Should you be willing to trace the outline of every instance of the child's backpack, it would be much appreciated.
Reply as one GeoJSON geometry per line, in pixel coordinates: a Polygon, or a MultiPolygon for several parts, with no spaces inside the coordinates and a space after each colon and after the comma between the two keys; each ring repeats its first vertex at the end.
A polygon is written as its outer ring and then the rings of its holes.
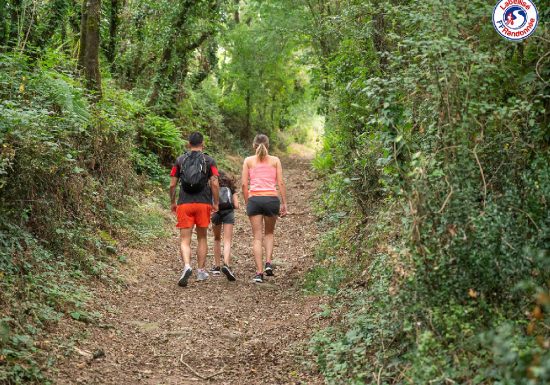
{"type": "Polygon", "coordinates": [[[220,187],[219,194],[219,210],[226,210],[233,209],[232,195],[231,191],[229,187],[220,187]]]}
{"type": "Polygon", "coordinates": [[[201,192],[206,187],[208,180],[205,157],[203,153],[198,151],[191,151],[186,153],[182,162],[181,163],[181,167],[180,180],[182,189],[187,193],[194,194],[201,192]]]}

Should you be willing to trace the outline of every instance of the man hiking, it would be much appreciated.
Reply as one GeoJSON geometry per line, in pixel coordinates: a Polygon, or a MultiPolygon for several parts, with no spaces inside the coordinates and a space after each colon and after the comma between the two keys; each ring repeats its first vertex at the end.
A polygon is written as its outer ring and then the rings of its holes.
{"type": "Polygon", "coordinates": [[[184,264],[183,272],[178,282],[179,286],[183,287],[187,286],[188,280],[192,274],[192,269],[190,265],[191,253],[191,241],[193,229],[196,225],[196,230],[198,243],[197,250],[198,267],[197,276],[197,281],[205,281],[209,275],[205,269],[207,250],[207,230],[210,222],[211,212],[218,212],[219,194],[218,171],[215,160],[203,152],[204,146],[202,133],[193,132],[189,137],[188,151],[177,159],[172,169],[171,174],[170,190],[171,208],[177,215],[177,223],[176,227],[180,229],[180,251],[184,264]],[[176,205],[176,189],[179,180],[180,190],[176,205]]]}

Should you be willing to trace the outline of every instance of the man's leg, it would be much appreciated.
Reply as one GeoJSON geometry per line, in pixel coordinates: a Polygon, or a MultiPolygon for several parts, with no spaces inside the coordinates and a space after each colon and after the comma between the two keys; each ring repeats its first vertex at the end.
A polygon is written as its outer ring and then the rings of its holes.
{"type": "Polygon", "coordinates": [[[192,227],[190,228],[184,228],[180,229],[180,253],[182,257],[185,268],[190,266],[191,250],[191,245],[192,227]]]}
{"type": "Polygon", "coordinates": [[[200,227],[196,227],[198,246],[197,245],[198,268],[203,269],[205,268],[207,252],[207,227],[200,227]]]}
{"type": "Polygon", "coordinates": [[[192,227],[188,228],[180,228],[180,251],[184,263],[184,267],[182,275],[178,281],[178,285],[182,287],[186,287],[188,283],[188,280],[192,274],[192,270],[190,266],[191,247],[190,249],[192,231],[192,227]]]}

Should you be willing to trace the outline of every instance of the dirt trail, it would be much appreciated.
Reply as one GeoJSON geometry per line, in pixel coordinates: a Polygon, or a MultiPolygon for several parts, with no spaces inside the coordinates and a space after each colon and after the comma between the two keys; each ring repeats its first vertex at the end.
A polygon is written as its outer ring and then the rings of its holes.
{"type": "MultiPolygon", "coordinates": [[[[176,285],[182,266],[177,253],[175,230],[171,239],[160,241],[153,251],[147,251],[133,279],[121,293],[100,289],[96,296],[103,309],[102,326],[87,326],[88,337],[77,344],[77,349],[104,352],[104,357],[92,359],[77,352],[60,365],[55,383],[64,384],[306,384],[311,385],[321,383],[320,379],[304,368],[300,361],[303,348],[316,324],[314,315],[318,312],[319,298],[302,296],[300,285],[303,272],[312,265],[312,256],[317,236],[316,224],[310,206],[313,184],[309,170],[309,161],[302,159],[287,159],[283,161],[289,196],[289,207],[292,214],[279,221],[276,228],[275,255],[276,275],[262,285],[252,284],[254,268],[250,245],[251,235],[249,221],[241,209],[237,215],[234,239],[234,268],[238,278],[237,282],[229,282],[223,277],[211,277],[207,282],[196,282],[194,276],[186,289],[176,285]],[[209,380],[201,379],[198,375],[205,377],[224,370],[209,380]],[[197,374],[180,361],[181,357],[197,374]]],[[[207,266],[212,264],[212,235],[209,231],[209,255],[207,266]]]]}

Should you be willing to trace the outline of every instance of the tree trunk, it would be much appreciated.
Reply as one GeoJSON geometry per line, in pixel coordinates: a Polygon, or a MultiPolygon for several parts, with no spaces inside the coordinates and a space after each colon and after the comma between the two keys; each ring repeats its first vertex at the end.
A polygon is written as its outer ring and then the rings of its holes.
{"type": "Polygon", "coordinates": [[[271,126],[272,130],[275,130],[276,127],[275,122],[275,111],[276,105],[275,103],[276,99],[275,95],[272,96],[271,107],[270,118],[271,126]]]}
{"type": "Polygon", "coordinates": [[[247,90],[246,99],[246,124],[245,129],[246,129],[244,137],[247,139],[251,138],[250,137],[251,129],[251,117],[252,111],[251,98],[251,94],[250,89],[247,90]]]}
{"type": "MultiPolygon", "coordinates": [[[[8,45],[10,47],[14,47],[17,45],[18,37],[19,15],[21,14],[22,0],[14,0],[10,7],[10,27],[8,45]]],[[[20,23],[25,23],[22,19],[20,23]]]]}
{"type": "Polygon", "coordinates": [[[173,51],[177,38],[181,33],[187,19],[189,11],[190,11],[193,5],[193,1],[187,1],[183,3],[182,8],[175,21],[172,27],[172,33],[163,51],[155,79],[153,83],[153,88],[147,104],[148,106],[152,106],[156,104],[160,95],[160,92],[167,77],[170,67],[170,62],[172,58],[173,51]]]}
{"type": "MultiPolygon", "coordinates": [[[[375,49],[379,57],[380,69],[384,72],[387,65],[387,59],[385,53],[387,49],[386,45],[385,36],[385,20],[383,12],[376,12],[373,17],[373,44],[375,49]]],[[[374,4],[378,6],[378,2],[374,4]]]]}
{"type": "Polygon", "coordinates": [[[120,4],[120,0],[111,0],[110,16],[109,31],[109,40],[108,45],[106,51],[106,57],[112,69],[116,56],[116,45],[118,29],[119,24],[120,20],[119,18],[120,4]]]}
{"type": "Polygon", "coordinates": [[[234,4],[235,8],[234,13],[234,20],[235,24],[239,24],[240,22],[240,12],[239,10],[240,0],[234,0],[234,4]]]}
{"type": "Polygon", "coordinates": [[[172,54],[172,44],[168,44],[163,51],[157,72],[157,75],[153,84],[153,88],[148,102],[148,106],[153,106],[158,101],[163,83],[164,77],[170,65],[169,61],[171,60],[172,54]]]}
{"type": "Polygon", "coordinates": [[[101,98],[101,77],[99,63],[100,31],[101,0],[84,0],[82,13],[81,40],[81,48],[79,56],[79,63],[83,72],[87,89],[93,92],[96,100],[101,98]]]}
{"type": "Polygon", "coordinates": [[[87,26],[88,8],[87,3],[88,5],[88,0],[82,0],[81,14],[80,37],[79,46],[78,61],[78,65],[79,69],[84,69],[85,65],[86,48],[87,38],[87,26]]]}
{"type": "MultiPolygon", "coordinates": [[[[186,25],[189,15],[193,8],[201,5],[200,2],[192,0],[183,1],[182,7],[174,22],[171,29],[172,33],[164,49],[153,84],[153,88],[147,105],[152,106],[157,103],[161,92],[165,85],[172,87],[177,86],[174,80],[179,80],[180,85],[184,81],[188,73],[189,54],[202,45],[215,31],[213,26],[204,32],[194,41],[187,44],[183,44],[184,41],[188,41],[194,31],[190,31],[186,25]],[[183,62],[177,66],[171,66],[170,62],[173,58],[173,56],[183,62]]],[[[218,8],[218,1],[212,1],[208,6],[208,12],[213,16],[218,8]]]]}
{"type": "Polygon", "coordinates": [[[8,17],[7,4],[6,0],[0,0],[0,52],[2,52],[7,42],[8,38],[8,17]]]}

